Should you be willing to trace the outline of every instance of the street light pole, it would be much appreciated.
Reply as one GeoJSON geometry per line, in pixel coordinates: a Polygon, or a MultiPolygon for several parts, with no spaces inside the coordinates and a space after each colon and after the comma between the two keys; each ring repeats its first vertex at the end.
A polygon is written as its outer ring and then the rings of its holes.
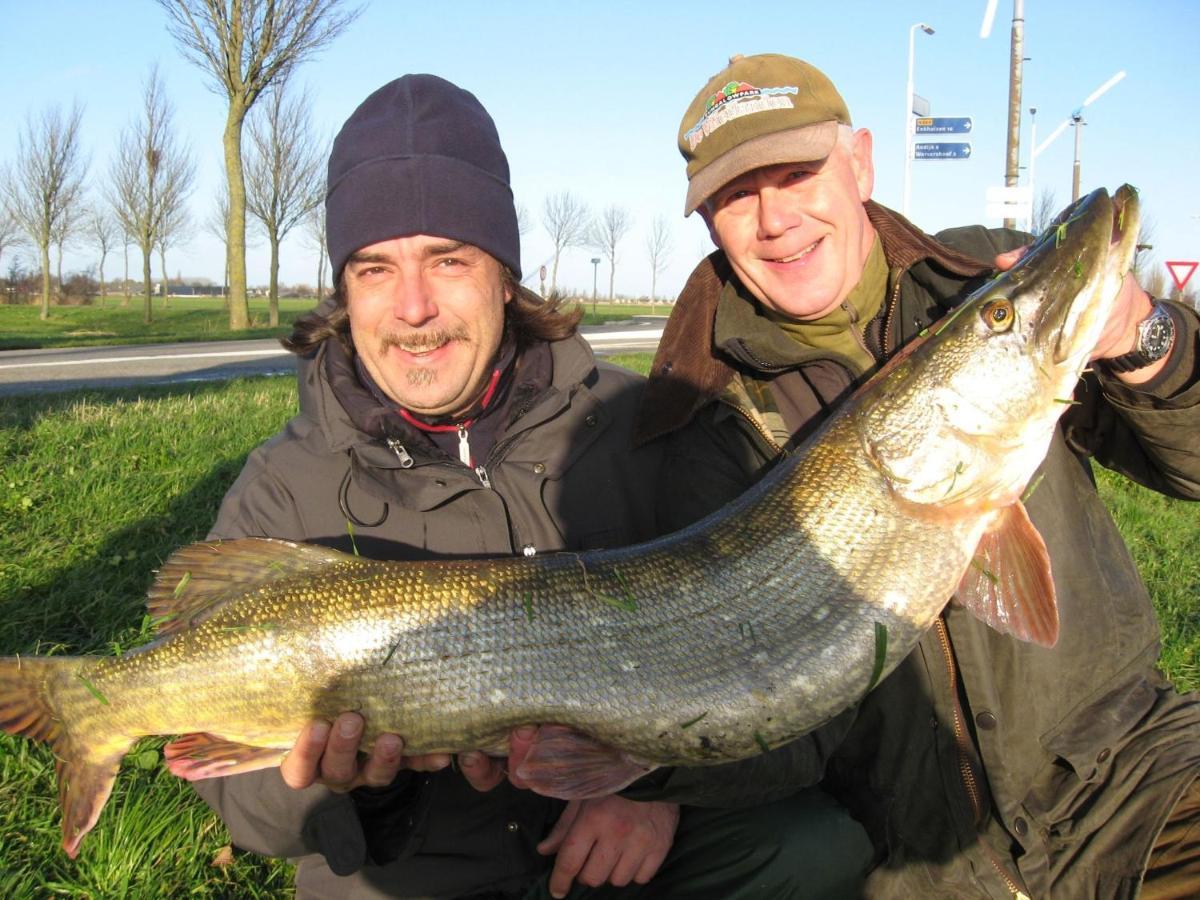
{"type": "MultiPolygon", "coordinates": [[[[1023,0],[1014,0],[1011,41],[1007,149],[1005,183],[1007,187],[1014,187],[1018,184],[1019,172],[1019,146],[1021,107],[1023,51],[1023,0]]],[[[1010,229],[1015,228],[1015,218],[1004,218],[1003,227],[1010,229]]]]}
{"type": "Polygon", "coordinates": [[[601,261],[600,258],[591,258],[591,262],[593,265],[593,289],[592,308],[593,316],[596,315],[597,289],[597,281],[598,265],[601,261]]]}
{"type": "Polygon", "coordinates": [[[903,215],[908,216],[911,191],[911,166],[913,150],[914,65],[915,61],[915,34],[918,29],[929,35],[934,34],[934,29],[925,23],[918,23],[911,26],[909,31],[908,72],[904,129],[904,152],[905,156],[902,211],[903,215]]]}
{"type": "Polygon", "coordinates": [[[1080,176],[1081,172],[1080,157],[1082,126],[1086,124],[1083,119],[1082,108],[1073,113],[1071,117],[1075,130],[1074,156],[1072,182],[1072,202],[1078,200],[1080,193],[1080,176]]]}
{"type": "Polygon", "coordinates": [[[1030,195],[1030,210],[1027,228],[1029,232],[1033,233],[1036,199],[1034,190],[1035,178],[1036,119],[1037,107],[1030,107],[1031,126],[1030,137],[1030,156],[1028,170],[1028,184],[1030,195]]]}

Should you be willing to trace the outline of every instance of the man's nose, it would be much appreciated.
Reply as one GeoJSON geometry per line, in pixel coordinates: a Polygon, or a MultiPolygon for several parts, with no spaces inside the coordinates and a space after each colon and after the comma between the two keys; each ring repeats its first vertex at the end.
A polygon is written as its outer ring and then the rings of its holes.
{"type": "Polygon", "coordinates": [[[767,239],[779,236],[787,230],[792,224],[793,215],[789,210],[788,205],[784,192],[772,186],[763,186],[758,193],[758,225],[759,239],[767,239]]]}
{"type": "Polygon", "coordinates": [[[397,282],[393,306],[393,314],[398,320],[417,328],[438,316],[438,309],[428,284],[420,271],[403,271],[397,282]]]}

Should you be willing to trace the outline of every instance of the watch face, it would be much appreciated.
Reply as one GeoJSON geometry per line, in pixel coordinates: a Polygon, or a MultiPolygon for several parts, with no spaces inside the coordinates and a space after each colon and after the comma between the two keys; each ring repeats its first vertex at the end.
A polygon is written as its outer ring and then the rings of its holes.
{"type": "Polygon", "coordinates": [[[1151,361],[1160,359],[1169,351],[1174,337],[1174,324],[1169,314],[1159,307],[1153,315],[1141,325],[1137,349],[1151,361]]]}

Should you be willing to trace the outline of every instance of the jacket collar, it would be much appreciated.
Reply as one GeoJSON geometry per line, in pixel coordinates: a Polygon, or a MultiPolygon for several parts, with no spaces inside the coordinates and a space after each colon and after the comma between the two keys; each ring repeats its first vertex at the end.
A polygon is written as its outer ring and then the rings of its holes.
{"type": "MultiPolygon", "coordinates": [[[[679,296],[660,341],[634,427],[634,442],[637,446],[685,426],[699,410],[727,386],[735,371],[728,358],[715,347],[714,336],[718,307],[725,285],[738,282],[722,250],[713,252],[696,267],[679,296]]],[[[870,200],[864,204],[869,220],[878,233],[889,268],[897,275],[926,260],[958,276],[974,276],[991,269],[991,262],[979,260],[948,247],[920,230],[899,214],[870,200]]]]}

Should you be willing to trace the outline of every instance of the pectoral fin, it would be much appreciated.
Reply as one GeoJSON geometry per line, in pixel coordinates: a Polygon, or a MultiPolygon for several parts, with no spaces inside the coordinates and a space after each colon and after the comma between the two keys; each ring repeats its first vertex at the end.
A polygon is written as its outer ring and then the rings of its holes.
{"type": "Polygon", "coordinates": [[[287,753],[286,749],[253,746],[225,740],[214,735],[203,733],[196,733],[183,736],[165,745],[163,750],[167,768],[176,776],[191,781],[250,772],[279,765],[287,753]]]}
{"type": "Polygon", "coordinates": [[[1053,647],[1058,639],[1059,623],[1049,557],[1043,539],[1031,522],[1023,505],[1019,501],[998,511],[990,528],[981,538],[974,557],[959,585],[957,596],[959,603],[997,631],[1047,647],[1053,647]]]}
{"type": "Polygon", "coordinates": [[[632,759],[618,749],[602,743],[582,733],[561,725],[544,725],[539,727],[538,734],[528,754],[515,772],[531,789],[542,795],[569,800],[608,796],[627,786],[654,768],[632,759]]]}

